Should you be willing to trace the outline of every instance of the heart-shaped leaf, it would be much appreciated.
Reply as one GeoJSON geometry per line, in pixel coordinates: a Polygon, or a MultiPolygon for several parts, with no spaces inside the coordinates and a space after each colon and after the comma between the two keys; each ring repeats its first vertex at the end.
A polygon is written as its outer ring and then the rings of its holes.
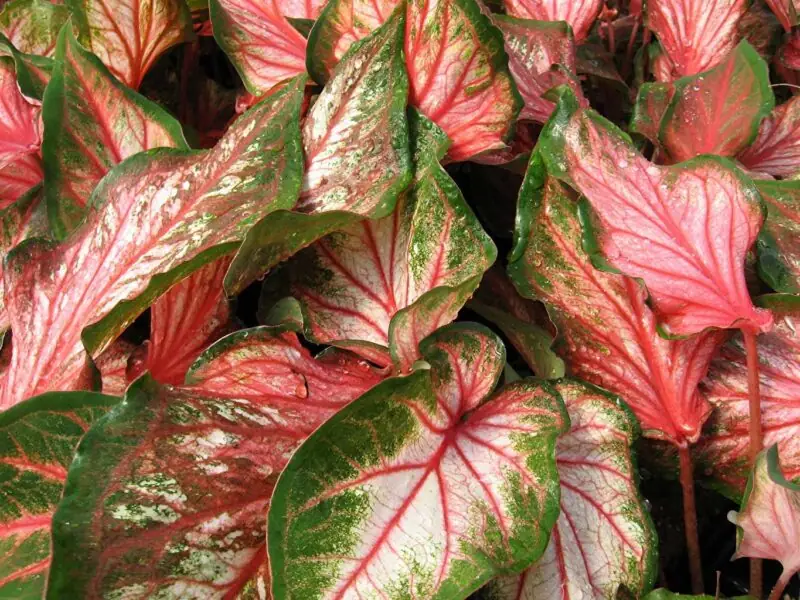
{"type": "Polygon", "coordinates": [[[675,443],[695,442],[711,409],[697,391],[697,384],[705,374],[712,354],[722,340],[721,333],[704,333],[686,340],[666,340],[658,334],[655,317],[647,305],[645,292],[638,282],[628,277],[595,269],[588,254],[583,250],[581,225],[577,205],[570,200],[560,183],[545,174],[540,157],[534,154],[520,194],[515,248],[508,267],[513,281],[523,296],[541,299],[546,303],[563,340],[563,353],[571,373],[621,396],[640,420],[645,436],[667,439],[675,443]]]}
{"type": "Polygon", "coordinates": [[[209,4],[215,39],[230,58],[240,75],[248,91],[257,96],[264,94],[280,82],[305,72],[306,39],[292,24],[289,19],[316,19],[324,4],[324,0],[295,1],[275,0],[211,0],[209,4]]]}
{"type": "Polygon", "coordinates": [[[588,34],[603,5],[602,0],[501,0],[507,14],[520,19],[546,21],[566,21],[570,26],[577,41],[582,41],[588,34]]]}
{"type": "Polygon", "coordinates": [[[48,588],[49,598],[125,596],[131,598],[198,599],[234,598],[262,568],[266,558],[265,538],[266,514],[275,481],[294,448],[326,418],[381,380],[379,375],[356,360],[314,360],[292,334],[277,328],[259,328],[230,335],[208,350],[192,371],[192,387],[178,388],[159,385],[147,374],[130,385],[124,401],[91,431],[80,446],[54,524],[54,558],[48,588]]]}
{"type": "Polygon", "coordinates": [[[101,60],[117,78],[131,88],[138,89],[144,76],[160,55],[174,45],[189,40],[193,36],[191,15],[184,0],[65,0],[72,13],[72,18],[78,30],[81,43],[101,60]]]}
{"type": "Polygon", "coordinates": [[[546,598],[582,598],[586,600],[606,600],[615,597],[621,585],[639,596],[652,587],[657,561],[657,539],[654,527],[638,490],[636,469],[631,454],[631,446],[638,435],[637,421],[616,398],[592,386],[576,381],[565,380],[554,385],[566,404],[571,423],[570,431],[558,439],[556,454],[561,487],[561,512],[544,555],[530,568],[518,576],[499,578],[490,585],[494,600],[532,600],[546,598]]]}
{"type": "Polygon", "coordinates": [[[657,315],[673,334],[690,335],[710,327],[727,328],[746,328],[755,332],[768,330],[772,323],[769,312],[753,307],[744,277],[744,258],[757,236],[763,220],[763,208],[755,186],[728,162],[718,157],[704,157],[672,167],[659,167],[649,162],[636,151],[625,134],[593,111],[577,107],[575,99],[566,93],[543,135],[543,153],[551,172],[569,181],[591,204],[597,216],[586,224],[597,228],[597,243],[610,264],[628,276],[644,279],[657,315]]]}
{"type": "Polygon", "coordinates": [[[120,399],[93,393],[47,394],[29,400],[0,414],[0,496],[3,500],[0,504],[0,598],[42,598],[51,557],[50,530],[52,516],[60,499],[70,464],[79,441],[91,424],[120,399]]]}
{"type": "MultiPolygon", "coordinates": [[[[741,336],[737,335],[712,362],[707,377],[701,385],[704,395],[714,408],[708,427],[697,448],[696,454],[705,471],[732,497],[738,498],[744,489],[750,466],[748,457],[749,437],[749,415],[746,355],[741,336]]],[[[757,338],[758,348],[763,435],[765,446],[779,445],[786,473],[789,478],[800,478],[800,336],[796,333],[800,325],[800,304],[790,299],[768,303],[775,316],[775,329],[757,338]]]]}
{"type": "Polygon", "coordinates": [[[46,0],[13,0],[4,5],[0,17],[0,33],[4,34],[17,50],[23,53],[41,56],[50,56],[54,53],[58,33],[69,17],[69,11],[66,7],[51,3],[46,0]]]}
{"type": "MultiPolygon", "coordinates": [[[[404,50],[408,67],[410,90],[409,103],[442,128],[452,141],[448,157],[453,160],[466,160],[482,153],[504,148],[522,103],[509,72],[501,34],[481,11],[476,0],[414,0],[407,3],[404,50]]],[[[333,0],[323,11],[309,38],[308,59],[309,71],[318,82],[326,81],[331,70],[352,41],[366,34],[379,17],[385,18],[389,2],[380,3],[366,10],[364,0],[333,0]],[[358,20],[362,13],[369,15],[365,21],[358,20]]]]}
{"type": "Polygon", "coordinates": [[[668,64],[670,79],[696,74],[710,69],[721,63],[733,49],[738,41],[737,24],[744,14],[747,6],[746,0],[712,0],[702,3],[686,3],[679,0],[651,0],[648,4],[648,26],[657,36],[666,53],[664,57],[668,64]]]}
{"type": "MultiPolygon", "coordinates": [[[[292,270],[296,276],[293,285],[293,293],[301,302],[309,336],[320,343],[351,341],[369,342],[389,349],[399,369],[406,372],[418,356],[418,343],[439,327],[451,321],[477,286],[483,273],[496,258],[496,249],[465,201],[459,189],[439,163],[447,148],[447,138],[437,126],[418,114],[411,114],[415,175],[411,189],[401,197],[393,214],[380,220],[366,220],[317,242],[300,257],[292,270]]],[[[380,363],[390,364],[388,357],[380,363]]]]}
{"type": "Polygon", "coordinates": [[[274,599],[357,597],[389,592],[399,597],[464,598],[496,574],[518,571],[540,557],[557,514],[558,484],[555,463],[555,438],[569,426],[560,395],[546,382],[529,379],[511,384],[488,398],[506,362],[501,341],[488,331],[472,324],[442,328],[423,342],[423,354],[430,367],[380,384],[326,422],[296,452],[276,486],[269,518],[268,535],[274,599]]]}
{"type": "Polygon", "coordinates": [[[762,121],[756,138],[751,145],[738,155],[738,160],[750,170],[780,177],[790,177],[800,174],[800,97],[795,96],[785,103],[777,107],[770,116],[762,121]]]}
{"type": "Polygon", "coordinates": [[[767,219],[758,241],[759,271],[764,280],[777,292],[800,293],[800,243],[798,236],[800,232],[800,181],[786,181],[758,181],[757,186],[767,206],[767,219]]]}
{"type": "Polygon", "coordinates": [[[726,59],[713,69],[697,75],[682,78],[674,83],[674,94],[660,125],[659,139],[673,162],[687,160],[701,154],[715,154],[733,157],[755,139],[762,119],[769,114],[774,105],[774,97],[769,81],[768,65],[747,42],[742,42],[726,59]]]}
{"type": "Polygon", "coordinates": [[[112,167],[133,154],[157,147],[187,148],[180,124],[160,107],[116,80],[98,58],[82,48],[74,37],[71,28],[66,27],[59,36],[55,67],[44,97],[43,110],[45,135],[42,147],[46,178],[45,189],[50,219],[55,233],[62,238],[83,220],[90,195],[100,180],[112,167]]]}
{"type": "Polygon", "coordinates": [[[87,352],[95,358],[131,321],[169,287],[204,264],[235,249],[251,225],[276,209],[292,207],[299,191],[301,151],[298,120],[305,82],[302,76],[287,87],[262,101],[240,118],[214,149],[203,152],[163,149],[135,155],[114,168],[93,193],[88,219],[59,245],[28,241],[10,254],[6,262],[5,279],[7,304],[14,335],[14,351],[3,385],[0,406],[7,407],[41,391],[88,385],[87,352]],[[47,323],[46,336],[40,330],[47,323]]]}

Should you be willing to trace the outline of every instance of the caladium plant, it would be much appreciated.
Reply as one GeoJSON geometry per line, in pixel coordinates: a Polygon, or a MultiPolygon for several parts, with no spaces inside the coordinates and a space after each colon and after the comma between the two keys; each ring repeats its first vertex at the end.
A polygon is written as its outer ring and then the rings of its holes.
{"type": "Polygon", "coordinates": [[[739,556],[752,557],[749,586],[735,561],[718,579],[717,597],[761,593],[762,584],[796,595],[800,400],[797,322],[800,306],[800,120],[797,9],[791,0],[650,0],[148,0],[0,0],[0,598],[275,599],[597,600],[707,598],[714,569],[732,556],[735,532],[723,514],[738,501],[739,556]],[[682,494],[686,550],[674,541],[675,494],[682,494]],[[782,561],[785,574],[760,573],[760,560],[782,561]]]}

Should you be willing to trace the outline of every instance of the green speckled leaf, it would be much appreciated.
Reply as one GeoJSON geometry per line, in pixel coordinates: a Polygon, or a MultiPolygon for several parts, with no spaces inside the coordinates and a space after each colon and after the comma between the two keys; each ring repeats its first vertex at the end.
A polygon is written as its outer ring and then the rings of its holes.
{"type": "Polygon", "coordinates": [[[73,36],[71,28],[67,27],[60,34],[56,56],[56,66],[44,97],[43,110],[45,133],[42,148],[45,170],[45,190],[50,220],[55,233],[62,238],[83,220],[90,195],[100,180],[112,167],[133,154],[158,147],[188,148],[179,123],[158,106],[119,82],[96,57],[80,46],[73,36]]]}
{"type": "Polygon", "coordinates": [[[350,597],[461,599],[499,573],[517,572],[535,561],[545,549],[548,533],[557,518],[558,484],[555,463],[555,438],[568,427],[568,418],[559,393],[546,382],[530,379],[517,381],[490,396],[506,362],[502,344],[491,332],[473,324],[442,328],[422,343],[423,355],[430,368],[384,382],[335,415],[310,437],[293,457],[277,484],[269,517],[268,540],[275,600],[317,600],[350,597]]]}
{"type": "Polygon", "coordinates": [[[50,535],[51,519],[61,495],[74,452],[81,438],[92,423],[120,399],[93,393],[74,392],[70,393],[52,393],[33,398],[0,414],[0,598],[27,600],[42,597],[51,556],[50,535]]]}
{"type": "Polygon", "coordinates": [[[769,181],[759,180],[755,183],[767,207],[767,217],[757,242],[759,274],[775,291],[794,294],[800,293],[800,181],[785,180],[781,181],[769,181]]]}
{"type": "Polygon", "coordinates": [[[41,56],[52,56],[59,31],[69,17],[69,12],[66,7],[43,0],[13,0],[4,5],[0,17],[0,33],[4,34],[17,50],[23,53],[41,56]]]}

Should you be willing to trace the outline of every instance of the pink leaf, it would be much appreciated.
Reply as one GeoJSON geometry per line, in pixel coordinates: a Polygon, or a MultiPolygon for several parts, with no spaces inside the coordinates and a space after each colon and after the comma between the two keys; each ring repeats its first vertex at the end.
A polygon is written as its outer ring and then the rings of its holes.
{"type": "Polygon", "coordinates": [[[512,254],[509,269],[512,279],[523,296],[539,298],[545,302],[563,340],[563,354],[571,373],[617,394],[629,405],[641,423],[645,436],[666,439],[677,444],[696,441],[711,408],[696,389],[724,335],[719,332],[702,334],[686,340],[667,340],[659,335],[654,315],[646,303],[643,287],[631,278],[595,269],[582,244],[582,231],[577,209],[558,182],[551,178],[544,180],[539,159],[532,162],[520,196],[517,245],[512,254]]]}
{"type": "Polygon", "coordinates": [[[558,484],[555,467],[555,439],[569,424],[560,395],[545,381],[531,379],[515,382],[490,396],[505,362],[503,347],[497,336],[473,324],[442,328],[423,343],[423,354],[430,368],[384,382],[338,413],[315,432],[294,455],[277,484],[269,516],[268,535],[274,599],[301,598],[337,599],[374,596],[390,589],[399,597],[464,598],[497,573],[519,571],[541,556],[557,514],[558,484]]]}
{"type": "Polygon", "coordinates": [[[102,393],[113,396],[123,396],[129,381],[127,373],[129,360],[136,349],[135,345],[119,338],[96,359],[95,364],[100,374],[102,382],[102,393]]]}
{"type": "Polygon", "coordinates": [[[713,69],[696,76],[682,78],[674,83],[674,93],[660,124],[659,137],[670,158],[675,162],[686,160],[702,154],[713,154],[733,156],[742,150],[755,138],[762,119],[768,115],[774,106],[774,96],[770,86],[768,66],[747,42],[742,42],[726,59],[713,69]]]}
{"type": "Polygon", "coordinates": [[[670,83],[662,83],[643,83],[639,88],[629,129],[633,132],[644,136],[654,144],[660,146],[661,144],[659,136],[662,120],[670,104],[674,94],[674,85],[670,83]]]}
{"type": "Polygon", "coordinates": [[[183,0],[69,0],[73,21],[78,29],[80,42],[104,63],[114,75],[129,87],[137,89],[148,70],[160,55],[172,46],[188,40],[193,36],[191,15],[183,0]]]}
{"type": "Polygon", "coordinates": [[[744,149],[737,157],[742,164],[750,170],[779,177],[792,177],[800,172],[800,97],[795,96],[785,103],[777,107],[770,116],[762,121],[756,138],[750,146],[744,149]]]}
{"type": "Polygon", "coordinates": [[[544,21],[566,21],[571,27],[577,41],[581,41],[586,38],[603,5],[602,0],[502,0],[507,14],[517,18],[544,21]]]}
{"type": "Polygon", "coordinates": [[[249,92],[258,96],[267,92],[280,82],[305,72],[306,40],[286,18],[317,19],[325,0],[293,1],[277,0],[211,0],[211,15],[215,37],[221,47],[232,60],[249,92]]]}
{"type": "Polygon", "coordinates": [[[44,0],[13,0],[4,5],[0,17],[0,30],[19,52],[41,56],[51,56],[55,49],[56,41],[59,31],[69,17],[69,10],[64,6],[60,6],[44,0]]]}
{"type": "Polygon", "coordinates": [[[766,2],[776,16],[787,33],[791,31],[793,27],[798,24],[797,10],[794,3],[794,0],[766,0],[766,2]]]}
{"type": "Polygon", "coordinates": [[[551,121],[546,152],[553,169],[571,180],[575,188],[588,199],[597,216],[599,245],[610,264],[632,277],[643,278],[657,314],[673,334],[690,335],[710,327],[747,329],[766,332],[772,324],[769,312],[753,307],[744,277],[744,258],[757,236],[763,220],[763,212],[758,193],[753,184],[722,159],[710,157],[671,167],[657,167],[638,154],[622,133],[592,111],[578,109],[570,99],[564,98],[559,108],[560,116],[551,121]]]}
{"type": "Polygon", "coordinates": [[[708,2],[693,2],[689,0],[651,0],[648,4],[648,26],[658,37],[664,49],[671,68],[671,79],[694,74],[709,70],[721,62],[734,48],[737,42],[737,24],[746,11],[746,0],[712,0],[708,2]]]}

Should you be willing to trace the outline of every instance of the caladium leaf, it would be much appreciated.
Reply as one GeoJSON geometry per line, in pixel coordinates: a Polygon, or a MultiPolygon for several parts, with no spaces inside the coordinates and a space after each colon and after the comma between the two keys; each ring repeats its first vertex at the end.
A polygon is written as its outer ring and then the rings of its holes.
{"type": "Polygon", "coordinates": [[[545,21],[566,21],[571,27],[578,42],[586,38],[603,5],[602,0],[502,0],[507,14],[522,19],[545,21]]]}
{"type": "Polygon", "coordinates": [[[42,598],[51,556],[50,536],[51,518],[60,499],[70,464],[79,441],[91,424],[120,399],[93,393],[78,392],[67,394],[47,394],[29,400],[0,414],[0,538],[0,596],[7,598],[42,598]]]}
{"type": "Polygon", "coordinates": [[[734,558],[745,557],[778,560],[784,568],[779,584],[784,584],[800,570],[800,554],[796,551],[800,545],[800,483],[788,481],[782,471],[777,445],[773,445],[759,455],[754,466],[740,511],[731,515],[732,519],[737,526],[737,550],[734,558]]]}
{"type": "Polygon", "coordinates": [[[41,56],[50,56],[54,53],[57,37],[60,29],[69,17],[69,11],[66,7],[51,3],[46,0],[13,0],[3,6],[0,16],[0,33],[4,34],[17,50],[23,53],[41,56]]]}
{"type": "Polygon", "coordinates": [[[656,145],[660,146],[659,134],[662,120],[673,97],[675,89],[674,84],[656,82],[642,84],[638,91],[629,130],[644,136],[656,145]]]}
{"type": "Polygon", "coordinates": [[[770,312],[753,307],[744,278],[744,257],[756,239],[763,220],[763,211],[757,189],[730,163],[718,157],[704,157],[672,167],[659,167],[649,162],[634,149],[626,136],[613,125],[592,111],[578,108],[574,99],[565,94],[545,133],[544,154],[551,172],[567,180],[588,199],[597,216],[598,244],[610,264],[624,273],[644,280],[657,314],[671,332],[678,335],[690,335],[711,327],[768,330],[771,325],[770,312]]]}
{"type": "MultiPolygon", "coordinates": [[[[696,455],[705,470],[729,496],[739,497],[744,489],[750,466],[748,457],[749,426],[748,389],[745,351],[741,337],[737,335],[712,362],[708,375],[701,386],[704,395],[715,409],[706,432],[698,445],[696,455]]],[[[790,478],[800,477],[800,340],[795,329],[800,326],[800,304],[790,303],[771,303],[776,324],[774,330],[757,337],[758,347],[763,433],[765,446],[778,445],[783,456],[785,471],[790,478]]]]}
{"type": "MultiPolygon", "coordinates": [[[[404,49],[408,66],[410,89],[409,102],[443,129],[453,142],[448,153],[451,160],[466,160],[482,153],[505,148],[522,103],[509,72],[501,34],[492,25],[475,0],[414,0],[407,3],[404,49]]],[[[336,0],[326,6],[309,38],[308,59],[309,71],[317,81],[323,82],[351,40],[366,33],[389,3],[380,3],[365,12],[370,15],[365,21],[359,20],[365,0],[336,0]]]]}
{"type": "Polygon", "coordinates": [[[22,53],[16,49],[6,36],[0,33],[0,56],[6,56],[13,60],[19,88],[23,95],[37,105],[42,98],[46,86],[49,81],[54,62],[51,58],[22,53]]]}
{"type": "Polygon", "coordinates": [[[316,19],[324,4],[324,0],[294,1],[276,0],[210,0],[210,11],[215,39],[231,59],[249,92],[256,95],[264,94],[280,82],[305,72],[306,39],[287,19],[316,19]]]}
{"type": "Polygon", "coordinates": [[[95,365],[100,374],[103,394],[122,397],[128,386],[129,381],[128,372],[128,364],[137,346],[122,339],[118,339],[97,358],[95,365]]]}
{"type": "Polygon", "coordinates": [[[505,359],[502,343],[488,331],[475,325],[444,327],[423,342],[423,353],[430,368],[382,383],[325,422],[296,452],[276,486],[269,517],[268,539],[274,599],[358,597],[388,592],[398,597],[463,598],[498,573],[519,571],[541,556],[558,512],[558,483],[555,465],[555,439],[569,424],[560,396],[547,382],[530,379],[508,385],[486,401],[502,371],[505,359]]]}
{"type": "Polygon", "coordinates": [[[137,89],[146,73],[160,55],[172,46],[191,39],[193,35],[191,14],[183,0],[119,0],[112,2],[108,0],[66,0],[66,5],[71,9],[73,21],[78,29],[80,42],[101,60],[117,78],[131,88],[137,89]]]}
{"type": "Polygon", "coordinates": [[[659,137],[670,158],[675,162],[686,160],[702,154],[713,154],[734,156],[755,139],[762,119],[769,114],[774,106],[774,97],[769,81],[768,65],[747,42],[742,42],[726,59],[713,69],[698,75],[682,78],[675,82],[675,90],[668,108],[661,122],[659,137]]]}
{"type": "Polygon", "coordinates": [[[294,271],[293,293],[302,303],[309,338],[319,342],[363,341],[389,348],[400,370],[407,371],[418,356],[418,343],[439,327],[451,321],[477,286],[483,273],[496,259],[496,248],[470,209],[457,186],[438,162],[447,149],[447,138],[439,128],[422,116],[411,113],[415,173],[412,188],[401,197],[393,214],[378,220],[366,220],[317,242],[300,257],[294,271]]]}
{"type": "Polygon", "coordinates": [[[124,401],[92,430],[78,449],[78,458],[69,475],[65,495],[54,520],[54,559],[47,591],[52,598],[106,596],[222,599],[235,597],[262,568],[265,561],[265,517],[275,481],[294,448],[325,419],[379,381],[381,376],[362,363],[346,358],[314,360],[291,333],[278,328],[258,328],[233,334],[220,341],[200,359],[191,373],[192,387],[175,388],[158,384],[147,374],[130,385],[124,401]]]}
{"type": "Polygon", "coordinates": [[[41,141],[41,133],[39,123],[39,108],[25,99],[17,84],[14,65],[11,59],[0,57],[0,208],[4,208],[16,200],[24,193],[41,181],[43,176],[39,152],[41,141]]]}
{"type": "Polygon", "coordinates": [[[557,465],[561,484],[561,512],[544,555],[531,567],[518,576],[499,578],[490,585],[495,600],[532,600],[542,598],[576,598],[603,600],[616,598],[617,591],[622,585],[638,597],[652,587],[657,563],[657,539],[654,527],[638,490],[636,468],[631,456],[631,445],[639,434],[635,418],[615,397],[582,382],[565,380],[554,385],[565,401],[571,423],[570,431],[558,439],[556,450],[557,465]]]}
{"type": "Polygon", "coordinates": [[[738,155],[738,160],[751,171],[782,177],[790,177],[800,174],[800,97],[796,96],[779,106],[766,118],[761,123],[757,136],[753,142],[738,155]]]}
{"type": "Polygon", "coordinates": [[[71,28],[66,26],[59,37],[55,68],[44,97],[43,112],[45,133],[42,148],[46,178],[45,188],[49,215],[55,233],[62,238],[83,220],[90,195],[100,180],[112,167],[133,154],[157,147],[187,148],[180,124],[157,105],[119,82],[94,55],[82,48],[73,35],[71,28]]]}
{"type": "Polygon", "coordinates": [[[711,408],[696,389],[716,348],[722,340],[722,334],[706,332],[685,340],[667,340],[659,335],[654,314],[647,305],[645,292],[638,282],[628,277],[595,269],[588,254],[583,250],[581,225],[577,206],[569,198],[559,183],[544,173],[541,159],[535,153],[520,194],[516,237],[517,243],[510,260],[509,271],[522,296],[539,298],[545,302],[564,342],[563,355],[572,374],[611,391],[624,399],[639,419],[646,436],[682,443],[696,441],[711,408]]]}
{"type": "Polygon", "coordinates": [[[777,17],[786,32],[790,32],[794,26],[798,24],[798,14],[793,0],[766,0],[766,3],[777,17]]]}
{"type": "Polygon", "coordinates": [[[800,293],[800,244],[797,237],[800,232],[800,216],[797,211],[800,206],[800,181],[758,181],[757,186],[767,207],[767,219],[758,241],[759,272],[763,279],[777,292],[800,293]]]}
{"type": "Polygon", "coordinates": [[[746,0],[715,0],[703,3],[686,3],[679,0],[652,0],[647,4],[648,18],[648,27],[656,33],[666,53],[665,57],[671,68],[671,79],[699,73],[710,69],[721,63],[733,49],[738,41],[737,36],[737,24],[746,11],[747,4],[746,0]]]}
{"type": "Polygon", "coordinates": [[[563,22],[533,21],[498,15],[493,17],[493,21],[502,32],[509,59],[509,68],[525,104],[518,118],[545,123],[556,105],[543,97],[544,93],[551,88],[563,84],[571,85],[576,94],[581,95],[580,85],[571,73],[575,72],[576,64],[574,44],[569,26],[563,22]]]}
{"type": "Polygon", "coordinates": [[[301,77],[266,99],[240,117],[215,148],[206,152],[164,149],[134,155],[115,168],[94,191],[87,220],[59,245],[27,242],[10,254],[6,262],[5,285],[14,338],[14,353],[4,381],[0,405],[6,407],[40,391],[71,388],[86,384],[86,351],[95,358],[136,316],[169,287],[204,264],[235,249],[251,225],[275,210],[292,206],[299,192],[301,151],[298,121],[305,80],[301,77]],[[47,335],[41,335],[40,326],[47,323],[47,335]]]}

